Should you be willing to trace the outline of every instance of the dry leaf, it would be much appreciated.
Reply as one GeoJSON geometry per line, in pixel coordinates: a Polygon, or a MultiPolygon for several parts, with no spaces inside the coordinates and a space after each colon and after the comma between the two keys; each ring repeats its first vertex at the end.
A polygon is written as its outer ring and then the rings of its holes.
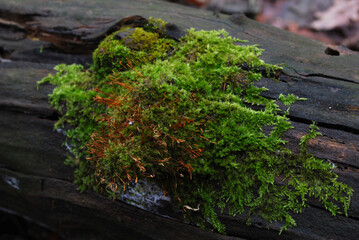
{"type": "Polygon", "coordinates": [[[329,30],[333,29],[337,27],[348,25],[352,22],[356,22],[359,21],[359,0],[334,0],[332,7],[328,8],[326,11],[317,13],[316,16],[318,19],[312,22],[311,27],[316,30],[329,30]]]}

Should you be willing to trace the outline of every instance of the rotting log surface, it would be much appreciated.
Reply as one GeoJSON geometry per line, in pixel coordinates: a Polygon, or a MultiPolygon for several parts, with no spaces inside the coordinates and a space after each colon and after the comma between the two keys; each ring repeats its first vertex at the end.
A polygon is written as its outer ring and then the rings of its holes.
{"type": "Polygon", "coordinates": [[[252,21],[241,15],[227,16],[214,14],[169,3],[147,0],[92,0],[86,1],[0,0],[0,118],[0,210],[19,215],[55,230],[66,239],[240,239],[357,239],[359,233],[359,54],[343,48],[330,46],[252,21]],[[295,216],[298,226],[278,236],[279,224],[270,224],[268,230],[265,223],[258,219],[250,227],[244,224],[244,217],[222,216],[222,221],[226,224],[228,236],[224,236],[183,223],[180,219],[169,219],[118,201],[114,202],[92,192],[80,193],[72,183],[72,169],[64,165],[66,150],[62,145],[65,136],[52,130],[58,115],[48,105],[47,96],[52,90],[52,86],[44,86],[36,91],[36,82],[53,71],[54,65],[65,62],[86,64],[91,58],[91,52],[106,35],[126,23],[126,17],[133,15],[160,18],[176,25],[171,32],[177,38],[189,28],[208,30],[225,28],[233,37],[249,40],[249,44],[256,44],[265,49],[262,57],[266,62],[275,64],[284,63],[285,67],[278,83],[265,78],[257,84],[269,88],[265,96],[275,99],[279,93],[291,93],[309,100],[292,104],[290,118],[295,128],[285,135],[291,143],[287,146],[295,151],[300,138],[307,132],[312,121],[317,122],[323,135],[310,142],[309,149],[311,153],[320,158],[326,159],[337,165],[338,178],[353,188],[354,192],[348,218],[341,216],[334,217],[315,201],[301,214],[295,216]]]}

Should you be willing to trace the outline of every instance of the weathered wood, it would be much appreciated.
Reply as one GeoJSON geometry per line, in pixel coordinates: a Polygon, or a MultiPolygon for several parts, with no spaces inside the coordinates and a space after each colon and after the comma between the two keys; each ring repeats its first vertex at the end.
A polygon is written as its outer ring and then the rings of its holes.
{"type": "Polygon", "coordinates": [[[241,237],[252,239],[355,239],[359,234],[359,152],[359,68],[359,54],[346,49],[330,46],[250,20],[240,15],[230,16],[222,15],[216,16],[211,13],[164,2],[139,0],[77,1],[18,0],[14,1],[0,0],[0,54],[3,58],[0,65],[0,210],[14,213],[33,220],[59,232],[64,238],[75,239],[169,239],[237,239],[241,237]],[[263,221],[255,219],[252,226],[245,225],[243,216],[236,217],[222,216],[222,221],[226,224],[228,236],[224,236],[183,223],[177,215],[170,219],[118,201],[113,202],[95,193],[80,193],[72,183],[72,170],[63,164],[67,148],[61,145],[64,139],[63,133],[52,131],[58,114],[49,107],[47,96],[52,90],[51,85],[36,90],[36,82],[51,72],[54,65],[62,62],[87,64],[91,58],[91,52],[101,39],[124,23],[123,19],[131,15],[161,18],[176,25],[178,29],[177,36],[183,34],[190,27],[207,30],[224,28],[234,37],[249,40],[249,44],[257,44],[264,48],[263,59],[271,63],[284,63],[285,67],[278,83],[265,78],[256,85],[268,87],[265,97],[275,98],[281,93],[293,93],[309,100],[296,103],[291,107],[290,117],[295,128],[287,133],[286,138],[291,141],[288,147],[295,151],[300,138],[308,131],[311,121],[317,121],[323,135],[310,142],[309,149],[315,156],[331,161],[338,166],[336,170],[340,179],[355,190],[348,218],[341,216],[333,217],[313,200],[304,213],[295,216],[298,226],[278,236],[279,225],[271,224],[268,229],[263,221]],[[337,50],[338,56],[326,54],[337,50]],[[328,47],[335,50],[326,51],[328,47]]]}

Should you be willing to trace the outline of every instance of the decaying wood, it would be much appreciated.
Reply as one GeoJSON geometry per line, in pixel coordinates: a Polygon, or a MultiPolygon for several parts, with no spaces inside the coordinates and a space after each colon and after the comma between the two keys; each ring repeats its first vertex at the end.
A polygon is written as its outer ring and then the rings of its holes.
{"type": "Polygon", "coordinates": [[[0,210],[19,215],[55,230],[67,239],[227,239],[356,239],[359,232],[359,54],[343,48],[327,45],[250,20],[241,15],[214,15],[210,12],[202,11],[164,2],[145,0],[92,0],[84,2],[78,0],[70,1],[18,0],[12,1],[0,0],[0,110],[0,210]],[[228,236],[220,235],[182,222],[180,218],[166,218],[118,201],[114,202],[92,192],[80,193],[72,183],[72,169],[64,165],[66,149],[62,144],[64,137],[62,133],[53,131],[53,126],[58,116],[48,105],[47,96],[52,90],[51,85],[36,89],[36,82],[53,71],[53,66],[59,63],[78,63],[85,64],[91,60],[91,52],[106,35],[128,22],[122,19],[132,15],[161,18],[173,24],[172,34],[178,38],[190,27],[207,30],[224,28],[234,37],[249,40],[249,44],[257,44],[264,49],[263,58],[266,62],[286,65],[278,83],[264,78],[257,86],[266,86],[270,90],[264,93],[268,98],[276,98],[279,93],[291,93],[309,99],[293,104],[290,117],[295,128],[287,133],[286,138],[291,141],[288,147],[295,151],[300,138],[307,132],[312,121],[317,122],[323,135],[310,142],[309,149],[315,156],[328,160],[338,166],[336,170],[340,180],[352,187],[354,192],[348,218],[343,216],[332,216],[313,200],[304,213],[295,216],[298,226],[278,236],[279,224],[270,224],[267,230],[267,223],[255,219],[252,226],[245,225],[243,216],[234,217],[222,216],[222,221],[226,224],[228,236]]]}

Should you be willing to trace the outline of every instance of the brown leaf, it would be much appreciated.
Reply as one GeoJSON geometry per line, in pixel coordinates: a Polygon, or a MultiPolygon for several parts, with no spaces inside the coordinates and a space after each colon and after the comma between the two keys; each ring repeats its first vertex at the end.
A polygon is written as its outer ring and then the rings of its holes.
{"type": "Polygon", "coordinates": [[[311,23],[311,27],[316,30],[329,30],[333,29],[337,27],[349,25],[351,22],[355,22],[359,21],[359,0],[334,0],[333,6],[329,8],[324,12],[320,12],[316,14],[317,20],[311,23]]]}

